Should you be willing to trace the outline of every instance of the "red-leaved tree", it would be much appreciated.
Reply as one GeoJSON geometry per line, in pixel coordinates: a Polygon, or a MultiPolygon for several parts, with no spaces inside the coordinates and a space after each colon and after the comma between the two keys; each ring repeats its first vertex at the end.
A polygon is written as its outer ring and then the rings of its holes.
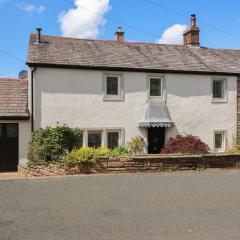
{"type": "Polygon", "coordinates": [[[198,137],[190,135],[182,136],[184,135],[177,135],[176,138],[170,138],[164,147],[162,151],[163,154],[172,154],[176,153],[189,154],[201,154],[208,153],[210,150],[207,144],[201,141],[202,140],[198,137]]]}

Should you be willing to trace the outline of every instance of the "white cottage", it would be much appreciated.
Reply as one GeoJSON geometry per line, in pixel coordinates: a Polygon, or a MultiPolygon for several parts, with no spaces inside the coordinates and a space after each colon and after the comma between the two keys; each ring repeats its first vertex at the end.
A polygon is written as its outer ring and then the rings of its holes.
{"type": "MultiPolygon", "coordinates": [[[[113,147],[126,143],[136,136],[142,136],[147,144],[146,153],[159,153],[167,140],[179,134],[191,134],[199,137],[210,146],[213,151],[220,152],[231,146],[233,141],[233,137],[240,133],[240,116],[237,115],[239,106],[237,90],[239,85],[240,67],[240,51],[236,50],[216,49],[201,47],[199,41],[199,29],[196,25],[196,17],[192,14],[191,21],[191,26],[184,34],[183,45],[169,45],[129,42],[124,41],[124,32],[120,28],[116,33],[116,41],[88,40],[42,35],[39,28],[37,34],[31,34],[27,63],[29,67],[29,109],[31,117],[30,125],[32,130],[42,127],[53,126],[64,124],[81,129],[83,146],[97,147],[102,146],[113,147]]],[[[25,150],[27,146],[20,144],[25,150]]],[[[19,142],[23,141],[20,137],[19,142]]]]}

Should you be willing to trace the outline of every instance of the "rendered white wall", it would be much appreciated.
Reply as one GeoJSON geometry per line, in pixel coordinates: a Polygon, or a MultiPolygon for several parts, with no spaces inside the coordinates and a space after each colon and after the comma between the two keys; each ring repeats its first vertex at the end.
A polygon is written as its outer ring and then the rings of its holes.
{"type": "MultiPolygon", "coordinates": [[[[57,122],[74,127],[85,128],[125,128],[125,142],[129,141],[132,137],[140,135],[146,137],[147,129],[138,129],[138,122],[144,119],[147,103],[147,73],[122,72],[125,96],[123,101],[103,101],[103,77],[106,72],[100,71],[78,70],[64,69],[38,68],[34,75],[34,95],[35,117],[34,124],[35,128],[50,126],[55,126],[57,122]]],[[[227,129],[228,146],[232,144],[232,136],[236,134],[236,91],[237,77],[227,77],[228,87],[228,99],[227,103],[220,103],[216,104],[211,102],[211,87],[212,77],[205,75],[165,74],[166,86],[166,98],[169,111],[175,126],[166,130],[166,139],[177,134],[190,134],[198,136],[208,144],[212,149],[213,145],[213,130],[220,129],[227,129]]]]}

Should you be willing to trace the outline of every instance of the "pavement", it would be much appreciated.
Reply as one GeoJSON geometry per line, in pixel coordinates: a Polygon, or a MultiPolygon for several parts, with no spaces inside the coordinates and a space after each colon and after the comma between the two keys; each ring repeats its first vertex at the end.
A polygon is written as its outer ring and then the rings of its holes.
{"type": "Polygon", "coordinates": [[[15,179],[24,178],[22,177],[17,173],[19,172],[3,172],[5,173],[0,173],[0,180],[5,179],[15,179]]]}
{"type": "Polygon", "coordinates": [[[240,171],[203,171],[201,172],[185,172],[142,174],[72,176],[62,177],[0,180],[0,240],[87,240],[194,240],[238,240],[240,236],[240,171]]]}

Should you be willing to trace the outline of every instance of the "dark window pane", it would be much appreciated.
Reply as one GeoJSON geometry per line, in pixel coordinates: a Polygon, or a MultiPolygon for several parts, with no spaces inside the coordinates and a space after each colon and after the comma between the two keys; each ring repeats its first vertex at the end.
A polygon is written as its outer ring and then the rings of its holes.
{"type": "Polygon", "coordinates": [[[16,124],[7,124],[7,137],[10,138],[17,138],[18,136],[18,125],[16,124]]]}
{"type": "Polygon", "coordinates": [[[101,132],[89,132],[88,135],[88,147],[96,148],[101,147],[101,134],[102,136],[101,132]]]}
{"type": "Polygon", "coordinates": [[[106,81],[107,87],[107,95],[118,95],[118,77],[107,77],[107,83],[106,81]]]}
{"type": "Polygon", "coordinates": [[[118,147],[119,143],[119,132],[109,132],[107,133],[108,141],[108,148],[113,149],[117,147],[118,147]]]}
{"type": "Polygon", "coordinates": [[[161,96],[161,78],[151,78],[150,81],[150,96],[161,96]]]}
{"type": "Polygon", "coordinates": [[[223,143],[223,134],[221,133],[215,133],[215,147],[216,149],[220,149],[224,147],[222,145],[223,143]]]}
{"type": "Polygon", "coordinates": [[[213,98],[224,98],[224,81],[213,81],[213,98]]]}

